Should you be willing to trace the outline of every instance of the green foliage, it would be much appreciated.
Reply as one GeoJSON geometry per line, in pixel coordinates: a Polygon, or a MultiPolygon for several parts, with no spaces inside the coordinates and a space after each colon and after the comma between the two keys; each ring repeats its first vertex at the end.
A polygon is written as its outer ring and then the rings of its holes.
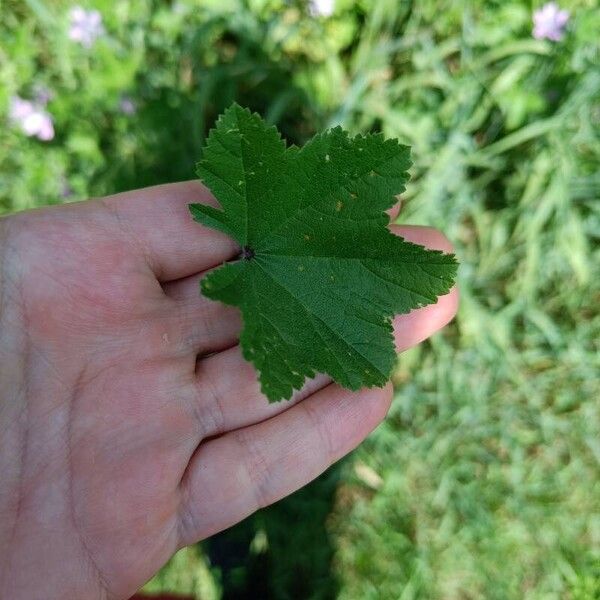
{"type": "Polygon", "coordinates": [[[73,201],[147,185],[190,179],[210,125],[235,100],[261,113],[290,140],[303,143],[322,123],[321,109],[296,83],[297,64],[307,61],[297,44],[303,33],[297,29],[307,11],[291,10],[273,12],[271,5],[247,11],[238,0],[224,2],[184,0],[174,3],[98,0],[81,4],[100,10],[106,32],[88,49],[68,39],[69,9],[78,2],[58,0],[51,3],[27,0],[2,0],[0,23],[0,174],[0,212],[32,208],[41,204],[73,201]],[[53,118],[56,135],[51,143],[29,138],[6,122],[12,95],[33,99],[41,86],[53,92],[47,108],[53,118]],[[134,113],[121,109],[124,98],[134,103],[134,113]]]}
{"type": "Polygon", "coordinates": [[[211,132],[198,173],[220,203],[223,210],[200,204],[189,205],[195,220],[233,236],[244,251],[239,260],[221,267],[202,279],[202,291],[207,297],[240,307],[245,323],[239,340],[245,357],[253,362],[259,372],[262,390],[271,402],[290,398],[294,389],[300,389],[306,378],[322,372],[349,389],[384,385],[389,378],[395,359],[391,317],[437,301],[437,296],[448,292],[457,273],[454,257],[410,243],[388,231],[385,211],[393,206],[407,179],[409,149],[378,134],[351,138],[339,127],[313,137],[303,148],[287,148],[276,129],[267,126],[259,116],[235,104],[225,112],[211,132]]]}
{"type": "Polygon", "coordinates": [[[201,600],[219,600],[221,596],[217,578],[211,573],[209,565],[205,555],[198,546],[184,548],[176,553],[169,563],[169,567],[161,570],[144,588],[145,593],[161,595],[165,590],[172,590],[187,598],[192,597],[201,600]]]}
{"type": "MultiPolygon", "coordinates": [[[[600,7],[597,0],[558,0],[571,14],[566,36],[559,44],[531,38],[531,15],[542,1],[510,0],[338,0],[332,18],[310,18],[303,3],[278,0],[179,0],[175,2],[89,0],[103,15],[107,33],[89,52],[66,39],[68,1],[1,0],[0,5],[0,113],[14,93],[30,98],[37,83],[47,85],[56,94],[47,107],[55,119],[56,139],[48,143],[29,138],[4,122],[0,130],[0,206],[9,211],[191,177],[209,126],[233,100],[258,111],[291,142],[301,145],[317,131],[338,124],[354,133],[377,131],[411,146],[411,180],[403,197],[402,222],[436,224],[454,241],[460,262],[461,309],[455,324],[424,346],[401,355],[395,375],[397,393],[389,418],[339,471],[339,489],[325,519],[321,491],[322,481],[242,524],[251,533],[236,541],[229,566],[207,545],[214,573],[197,568],[197,577],[219,579],[219,569],[236,575],[222,578],[223,596],[244,598],[244,581],[264,581],[264,598],[307,598],[589,600],[599,597],[600,565],[599,409],[600,385],[600,177],[600,7]],[[138,111],[128,116],[118,108],[122,94],[134,99],[138,111]],[[303,575],[299,589],[296,568],[303,575]]],[[[193,591],[184,581],[191,563],[178,558],[152,583],[152,590],[193,591]]]]}

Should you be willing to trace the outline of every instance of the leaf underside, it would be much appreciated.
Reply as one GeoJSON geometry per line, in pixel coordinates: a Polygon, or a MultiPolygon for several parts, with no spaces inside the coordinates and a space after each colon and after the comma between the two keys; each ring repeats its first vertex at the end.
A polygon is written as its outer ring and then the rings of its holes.
{"type": "Polygon", "coordinates": [[[197,172],[221,205],[221,210],[201,204],[189,205],[195,221],[233,236],[243,250],[239,258],[216,269],[203,279],[201,287],[204,296],[241,308],[244,323],[240,341],[244,357],[255,364],[263,392],[271,402],[288,398],[316,373],[326,373],[339,384],[350,389],[384,385],[389,378],[395,359],[391,320],[394,315],[436,302],[437,297],[450,291],[458,268],[454,256],[407,242],[389,231],[386,210],[394,205],[408,178],[409,148],[379,134],[352,137],[338,126],[314,137],[303,148],[287,147],[274,126],[269,128],[259,116],[235,104],[222,115],[211,132],[197,172]]]}

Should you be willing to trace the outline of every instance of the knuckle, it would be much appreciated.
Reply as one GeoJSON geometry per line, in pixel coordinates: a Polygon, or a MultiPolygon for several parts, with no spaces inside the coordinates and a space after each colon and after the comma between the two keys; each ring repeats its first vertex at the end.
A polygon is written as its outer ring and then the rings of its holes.
{"type": "Polygon", "coordinates": [[[311,424],[315,431],[316,431],[322,446],[325,450],[328,462],[334,461],[338,453],[333,441],[331,430],[327,426],[325,420],[319,418],[314,409],[313,404],[309,401],[300,403],[311,424]]]}
{"type": "Polygon", "coordinates": [[[192,386],[191,403],[193,416],[200,429],[201,437],[204,438],[223,433],[225,428],[225,420],[222,395],[220,390],[210,376],[200,372],[196,374],[192,386]]]}
{"type": "Polygon", "coordinates": [[[271,462],[261,449],[259,444],[252,435],[240,428],[235,434],[236,443],[241,447],[242,467],[247,480],[254,496],[256,508],[259,509],[271,504],[273,500],[269,491],[270,489],[273,476],[271,462]]]}

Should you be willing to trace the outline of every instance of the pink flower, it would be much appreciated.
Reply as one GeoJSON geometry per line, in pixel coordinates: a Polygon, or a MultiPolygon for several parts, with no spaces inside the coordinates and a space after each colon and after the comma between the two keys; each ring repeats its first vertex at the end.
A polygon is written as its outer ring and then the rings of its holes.
{"type": "Polygon", "coordinates": [[[310,0],[309,5],[309,9],[310,13],[314,16],[319,16],[328,17],[332,15],[334,11],[335,5],[335,0],[310,0]]]}
{"type": "Polygon", "coordinates": [[[533,37],[537,39],[548,39],[554,41],[560,41],[564,34],[564,30],[570,16],[568,11],[559,9],[558,5],[554,2],[549,2],[541,8],[535,11],[533,15],[534,28],[533,29],[533,37]]]}
{"type": "Polygon", "coordinates": [[[22,99],[18,96],[11,97],[9,112],[9,119],[14,125],[19,126],[24,133],[30,137],[36,137],[43,141],[48,141],[53,139],[55,134],[51,115],[40,106],[30,101],[22,99]]]}
{"type": "Polygon", "coordinates": [[[9,113],[9,117],[11,121],[16,122],[20,122],[28,116],[34,111],[34,106],[32,102],[21,98],[18,96],[13,96],[10,101],[9,113]]]}
{"type": "Polygon", "coordinates": [[[70,21],[69,38],[79,43],[86,48],[90,48],[99,36],[103,35],[104,31],[101,14],[96,10],[87,11],[79,5],[72,8],[69,14],[70,21]]]}

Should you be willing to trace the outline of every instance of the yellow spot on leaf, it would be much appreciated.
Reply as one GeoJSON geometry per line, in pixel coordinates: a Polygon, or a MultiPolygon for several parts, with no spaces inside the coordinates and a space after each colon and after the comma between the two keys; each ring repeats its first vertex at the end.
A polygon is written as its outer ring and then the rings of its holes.
{"type": "Polygon", "coordinates": [[[343,203],[341,201],[337,201],[336,206],[336,210],[337,212],[341,211],[342,207],[343,207],[343,203]]]}

